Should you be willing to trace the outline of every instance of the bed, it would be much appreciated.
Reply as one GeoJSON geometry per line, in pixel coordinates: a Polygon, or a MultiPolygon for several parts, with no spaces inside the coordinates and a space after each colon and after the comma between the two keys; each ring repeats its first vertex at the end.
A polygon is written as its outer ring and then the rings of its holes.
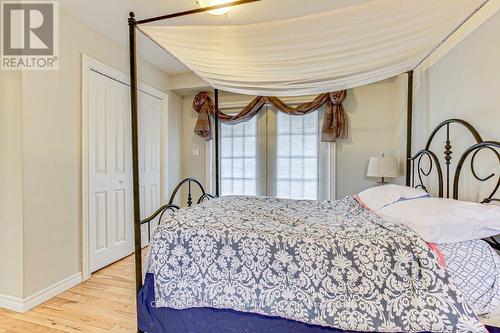
{"type": "MultiPolygon", "coordinates": [[[[189,185],[189,207],[180,209],[172,204],[173,196],[160,214],[168,210],[175,211],[165,216],[151,240],[146,266],[145,282],[138,295],[140,329],[146,332],[300,332],[399,331],[467,332],[484,331],[483,323],[495,325],[497,318],[494,314],[500,295],[500,260],[493,247],[499,248],[496,240],[473,240],[449,244],[428,244],[411,229],[388,222],[366,207],[353,196],[335,201],[317,201],[235,196],[212,199],[195,179],[183,181],[189,185]],[[197,205],[192,206],[191,183],[200,187],[202,193],[197,205]]],[[[469,161],[474,176],[480,181],[491,181],[492,177],[479,177],[474,169],[477,152],[486,148],[498,159],[499,142],[483,140],[472,125],[462,120],[450,119],[438,125],[432,133],[426,146],[411,158],[411,186],[428,190],[424,177],[437,175],[438,196],[458,198],[459,181],[465,161],[469,161]],[[451,147],[449,134],[451,124],[465,127],[476,142],[461,155],[453,176],[449,167],[442,168],[437,155],[430,148],[438,130],[446,128],[445,164],[451,147]],[[431,161],[424,167],[425,157],[431,161]]],[[[491,203],[498,188],[500,179],[482,202],[491,203]]],[[[498,329],[487,325],[490,332],[498,329]]]]}
{"type": "MultiPolygon", "coordinates": [[[[295,96],[313,93],[331,93],[404,73],[408,73],[408,93],[406,139],[406,185],[427,190],[428,185],[422,179],[432,174],[437,175],[438,197],[459,199],[460,176],[467,159],[476,180],[483,182],[497,181],[482,203],[492,203],[500,184],[497,173],[481,178],[476,171],[474,162],[479,151],[489,151],[500,163],[499,142],[485,141],[469,123],[456,119],[445,120],[433,131],[425,148],[412,157],[412,118],[413,70],[418,66],[484,5],[487,1],[418,1],[395,5],[389,1],[353,6],[350,18],[341,10],[293,19],[302,22],[301,30],[291,30],[287,19],[262,32],[262,24],[245,26],[233,25],[215,29],[186,27],[148,26],[150,23],[257,1],[253,0],[239,0],[229,3],[139,20],[130,12],[129,23],[135,254],[139,332],[292,332],[403,331],[472,332],[495,331],[493,326],[485,327],[478,315],[490,313],[496,302],[498,270],[498,256],[489,247],[500,248],[496,240],[472,240],[451,245],[429,244],[411,228],[387,220],[352,196],[338,201],[298,201],[259,197],[235,197],[219,198],[219,120],[223,118],[219,112],[218,90],[264,96],[295,96]],[[215,196],[208,195],[197,180],[189,178],[180,183],[167,203],[146,219],[140,219],[136,31],[140,32],[189,66],[214,88],[214,112],[205,112],[206,136],[210,138],[210,115],[215,119],[215,196]],[[476,141],[458,158],[454,174],[450,172],[452,157],[449,130],[453,124],[463,125],[476,141]],[[161,222],[152,237],[144,272],[142,268],[141,241],[141,225],[149,226],[159,217],[161,222]],[[338,39],[324,38],[321,43],[329,42],[331,49],[318,48],[314,37],[325,34],[362,42],[355,49],[371,51],[353,52],[351,47],[338,47],[338,39]],[[430,144],[441,129],[446,129],[444,169],[430,144]],[[270,37],[286,38],[295,51],[306,50],[307,56],[283,52],[270,37]],[[188,186],[188,207],[181,209],[173,202],[181,186],[188,186]],[[205,37],[206,30],[222,29],[224,38],[205,37]],[[201,194],[193,207],[192,186],[200,186],[201,194]],[[395,31],[391,18],[406,17],[401,23],[395,31]],[[415,38],[423,27],[432,30],[424,38],[415,38]],[[382,35],[375,49],[371,32],[382,35]],[[254,29],[259,30],[254,48],[250,38],[254,29]],[[257,49],[267,56],[246,57],[257,49]],[[310,50],[319,50],[319,57],[310,56],[310,50]],[[343,66],[339,59],[348,59],[351,65],[343,66]],[[402,12],[386,16],[388,9],[402,12]],[[426,15],[406,15],[414,10],[426,15]],[[343,33],[346,27],[352,30],[352,35],[343,33]],[[469,284],[471,277],[478,283],[469,284]]],[[[333,134],[329,141],[335,141],[344,125],[337,112],[331,115],[331,124],[323,127],[333,134]]],[[[330,100],[340,110],[341,102],[330,100]]]]}

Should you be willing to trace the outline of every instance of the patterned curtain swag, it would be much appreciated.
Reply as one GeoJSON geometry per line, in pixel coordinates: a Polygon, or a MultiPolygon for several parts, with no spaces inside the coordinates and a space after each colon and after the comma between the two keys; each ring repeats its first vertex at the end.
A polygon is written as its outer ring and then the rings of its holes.
{"type": "MultiPolygon", "coordinates": [[[[229,124],[236,124],[247,121],[256,115],[264,105],[271,105],[279,111],[291,115],[305,115],[318,109],[324,105],[325,107],[325,114],[322,128],[321,141],[328,142],[334,142],[338,138],[348,138],[348,118],[342,104],[347,94],[346,89],[341,91],[319,94],[313,101],[301,104],[296,107],[289,106],[276,97],[259,96],[253,99],[242,111],[235,115],[229,115],[219,111],[219,120],[224,123],[229,124]]],[[[212,139],[211,117],[215,117],[215,112],[214,103],[207,92],[200,92],[195,97],[193,101],[193,108],[198,113],[198,117],[194,131],[198,136],[202,137],[207,141],[212,139]]]]}

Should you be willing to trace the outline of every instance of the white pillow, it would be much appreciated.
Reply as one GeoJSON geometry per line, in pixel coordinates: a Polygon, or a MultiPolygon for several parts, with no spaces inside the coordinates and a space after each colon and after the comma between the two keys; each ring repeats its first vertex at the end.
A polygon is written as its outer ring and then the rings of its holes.
{"type": "Polygon", "coordinates": [[[401,200],[405,200],[424,197],[429,197],[429,194],[425,191],[421,189],[417,189],[406,186],[391,184],[378,186],[359,192],[358,197],[363,204],[372,210],[376,212],[385,207],[401,200]]]}
{"type": "Polygon", "coordinates": [[[399,202],[381,209],[377,214],[386,220],[398,224],[402,224],[411,228],[427,242],[432,243],[452,243],[494,236],[500,233],[500,206],[488,205],[450,199],[432,198],[426,198],[399,202]]]}

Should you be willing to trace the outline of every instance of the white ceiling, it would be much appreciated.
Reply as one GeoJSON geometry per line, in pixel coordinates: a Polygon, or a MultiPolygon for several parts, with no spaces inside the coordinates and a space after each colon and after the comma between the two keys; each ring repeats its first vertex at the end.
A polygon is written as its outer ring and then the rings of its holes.
{"type": "MultiPolygon", "coordinates": [[[[134,11],[138,20],[199,7],[195,0],[60,0],[60,4],[63,9],[74,15],[87,24],[123,46],[128,47],[128,32],[127,21],[129,12],[134,11]]],[[[180,18],[155,23],[156,25],[163,24],[173,25],[194,24],[213,24],[217,25],[254,23],[299,16],[335,9],[375,0],[262,0],[257,2],[234,7],[227,15],[219,16],[202,13],[180,18]]],[[[137,47],[139,56],[154,64],[169,74],[175,74],[189,72],[187,68],[169,54],[164,51],[151,41],[139,33],[137,47]]]]}

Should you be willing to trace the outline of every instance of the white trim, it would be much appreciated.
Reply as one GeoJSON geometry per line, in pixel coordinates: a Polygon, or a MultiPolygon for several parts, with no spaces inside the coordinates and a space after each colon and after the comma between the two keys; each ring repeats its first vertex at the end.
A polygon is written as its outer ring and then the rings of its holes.
{"type": "Polygon", "coordinates": [[[82,278],[84,281],[90,278],[90,258],[89,233],[88,213],[89,209],[88,196],[89,179],[88,178],[88,158],[89,154],[88,149],[88,111],[88,98],[89,94],[88,90],[89,74],[91,66],[95,65],[92,58],[87,57],[86,55],[82,54],[82,112],[82,188],[82,268],[81,266],[82,273],[82,278]]]}
{"type": "Polygon", "coordinates": [[[337,195],[336,186],[337,173],[336,160],[336,142],[329,142],[330,149],[329,156],[329,179],[330,177],[329,184],[329,188],[330,200],[336,200],[336,193],[337,195]]]}
{"type": "Polygon", "coordinates": [[[275,168],[276,163],[275,159],[270,156],[271,151],[268,150],[269,145],[275,146],[276,142],[276,114],[267,106],[265,112],[259,112],[255,117],[257,118],[256,122],[257,132],[256,142],[257,146],[257,159],[256,172],[262,176],[257,175],[257,182],[256,187],[258,195],[269,195],[276,192],[276,184],[270,180],[275,178],[276,171],[275,168]],[[270,127],[272,131],[268,131],[270,127]]]}
{"type": "MultiPolygon", "coordinates": [[[[130,87],[129,76],[111,67],[104,64],[93,58],[82,53],[82,158],[82,269],[82,280],[84,281],[90,278],[91,274],[90,263],[90,242],[89,237],[90,231],[89,226],[88,207],[89,209],[88,196],[89,181],[88,172],[88,157],[89,153],[88,140],[88,99],[89,93],[87,88],[89,83],[90,71],[94,71],[122,83],[130,87]]],[[[160,197],[163,201],[167,195],[169,187],[168,176],[168,158],[167,154],[168,146],[168,121],[169,95],[162,91],[158,90],[139,81],[138,86],[138,90],[157,98],[162,101],[162,118],[160,154],[161,162],[160,180],[161,186],[160,193],[160,197]]]]}
{"type": "Polygon", "coordinates": [[[60,281],[23,299],[6,295],[0,295],[0,306],[7,309],[18,312],[25,312],[69,289],[79,284],[83,281],[81,271],[60,281]]]}
{"type": "Polygon", "coordinates": [[[319,169],[318,167],[319,177],[318,200],[335,200],[335,181],[336,177],[335,168],[335,142],[327,142],[321,141],[321,137],[322,125],[324,121],[325,112],[323,107],[317,112],[320,112],[318,122],[318,144],[319,152],[318,159],[319,169]]]}
{"type": "Polygon", "coordinates": [[[213,152],[215,140],[210,140],[205,142],[205,150],[206,154],[205,159],[205,187],[206,191],[210,194],[215,195],[215,189],[214,182],[215,184],[214,168],[214,152],[213,152]]]}
{"type": "Polygon", "coordinates": [[[7,295],[0,294],[0,308],[2,308],[17,312],[23,312],[24,306],[23,299],[16,297],[14,297],[7,295]]]}
{"type": "Polygon", "coordinates": [[[36,306],[48,300],[69,289],[79,284],[83,281],[81,272],[79,272],[40,291],[24,299],[23,302],[24,304],[23,311],[27,311],[36,306]]]}
{"type": "Polygon", "coordinates": [[[168,138],[169,130],[168,132],[170,102],[169,95],[158,91],[164,97],[161,97],[161,112],[160,117],[161,121],[160,132],[160,179],[161,186],[160,191],[160,203],[166,202],[169,198],[170,188],[171,190],[168,174],[168,146],[169,142],[168,138]]]}

